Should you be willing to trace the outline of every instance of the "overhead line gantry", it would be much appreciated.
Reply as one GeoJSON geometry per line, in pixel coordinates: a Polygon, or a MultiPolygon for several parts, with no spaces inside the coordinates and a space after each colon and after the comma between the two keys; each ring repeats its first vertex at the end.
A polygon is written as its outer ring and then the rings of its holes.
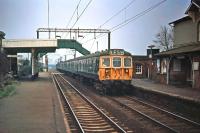
{"type": "Polygon", "coordinates": [[[71,34],[74,33],[75,33],[77,37],[77,34],[79,38],[80,37],[79,33],[91,33],[96,34],[94,33],[108,34],[108,51],[110,51],[110,37],[111,33],[110,30],[104,29],[78,29],[80,28],[75,29],[59,28],[38,28],[37,31],[37,36],[38,40],[40,37],[40,33],[43,32],[47,32],[52,33],[52,31],[55,35],[55,39],[56,37],[56,35],[59,31],[60,33],[63,32],[61,33],[65,32],[70,34],[70,39],[72,39],[71,34]]]}

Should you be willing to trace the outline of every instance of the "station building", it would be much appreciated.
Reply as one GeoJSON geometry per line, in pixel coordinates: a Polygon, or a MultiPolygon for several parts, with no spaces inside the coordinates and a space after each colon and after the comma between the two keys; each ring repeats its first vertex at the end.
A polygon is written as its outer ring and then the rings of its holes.
{"type": "Polygon", "coordinates": [[[155,70],[153,78],[155,80],[162,83],[169,84],[184,86],[189,86],[193,88],[197,88],[200,89],[200,35],[200,1],[196,0],[192,0],[191,3],[185,12],[186,16],[170,23],[171,26],[173,26],[174,32],[174,44],[173,49],[156,54],[155,65],[155,70]]]}
{"type": "Polygon", "coordinates": [[[155,57],[154,55],[158,53],[159,53],[159,49],[147,49],[147,54],[145,55],[134,55],[132,56],[133,64],[133,78],[147,78],[151,79],[153,75],[154,70],[153,72],[154,67],[153,67],[155,63],[154,64],[155,57]]]}

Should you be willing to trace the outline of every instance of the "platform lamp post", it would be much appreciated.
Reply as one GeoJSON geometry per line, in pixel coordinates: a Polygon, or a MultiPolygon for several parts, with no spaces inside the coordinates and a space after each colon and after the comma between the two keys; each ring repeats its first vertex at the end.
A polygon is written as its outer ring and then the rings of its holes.
{"type": "Polygon", "coordinates": [[[149,45],[148,48],[150,48],[150,52],[151,52],[149,56],[149,58],[151,58],[150,71],[150,79],[152,79],[152,75],[153,67],[153,53],[152,49],[156,46],[154,45],[149,45]]]}

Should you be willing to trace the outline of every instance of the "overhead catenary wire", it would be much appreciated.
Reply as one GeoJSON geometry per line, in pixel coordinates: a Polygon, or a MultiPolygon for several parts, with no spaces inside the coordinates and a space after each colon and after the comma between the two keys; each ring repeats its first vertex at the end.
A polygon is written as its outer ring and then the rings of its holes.
{"type": "Polygon", "coordinates": [[[81,13],[77,18],[77,19],[73,25],[72,25],[71,29],[74,27],[80,18],[89,6],[91,4],[92,0],[90,0],[87,4],[86,6],[81,13]]]}
{"type": "MultiPolygon", "coordinates": [[[[79,6],[81,2],[81,0],[79,0],[79,1],[73,13],[66,26],[66,28],[68,28],[76,12],[76,11],[79,12],[77,11],[79,6]]],[[[64,32],[63,32],[61,36],[63,36],[64,32]]]]}
{"type": "MultiPolygon", "coordinates": [[[[103,26],[109,22],[114,18],[120,14],[122,12],[131,6],[136,0],[133,0],[131,1],[125,6],[113,15],[104,22],[104,23],[99,26],[98,27],[97,29],[101,28],[103,26]]],[[[87,36],[86,34],[85,38],[87,36]]],[[[83,40],[83,39],[82,38],[82,40],[83,40]]]]}
{"type": "MultiPolygon", "coordinates": [[[[145,15],[162,4],[168,0],[163,0],[157,3],[145,10],[139,13],[134,16],[129,18],[118,24],[109,29],[112,33],[113,32],[123,27],[133,21],[136,20],[141,17],[145,15]]],[[[98,34],[100,35],[96,36],[96,40],[97,39],[106,35],[107,34],[98,34]]],[[[84,42],[84,44],[92,40],[94,40],[92,39],[94,38],[90,39],[84,42]]]]}
{"type": "Polygon", "coordinates": [[[117,16],[122,12],[131,6],[136,0],[133,0],[130,2],[124,7],[112,16],[102,24],[97,28],[100,28],[109,22],[115,17],[117,16]]]}
{"type": "Polygon", "coordinates": [[[163,0],[159,2],[147,9],[143,11],[132,17],[127,19],[121,23],[115,26],[110,29],[112,32],[117,30],[128,24],[133,21],[145,15],[149,12],[151,11],[162,4],[168,0],[163,0]]]}
{"type": "Polygon", "coordinates": [[[68,28],[70,23],[71,23],[72,20],[77,10],[78,13],[78,8],[80,4],[81,0],[79,0],[79,1],[70,19],[67,24],[66,28],[68,28]]]}
{"type": "MultiPolygon", "coordinates": [[[[78,17],[77,15],[77,18],[73,25],[69,28],[72,29],[76,24],[79,20],[80,18],[89,6],[91,4],[92,0],[90,0],[87,4],[86,6],[82,11],[78,17]]],[[[68,36],[69,32],[68,34],[65,36],[68,36]]],[[[78,8],[77,9],[78,11],[78,8]]],[[[78,13],[77,14],[78,16],[78,13]]]]}

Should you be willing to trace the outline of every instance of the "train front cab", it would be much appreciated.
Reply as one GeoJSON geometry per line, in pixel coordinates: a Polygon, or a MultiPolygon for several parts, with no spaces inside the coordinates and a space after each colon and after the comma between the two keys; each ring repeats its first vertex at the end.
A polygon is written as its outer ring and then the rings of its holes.
{"type": "Polygon", "coordinates": [[[100,56],[99,70],[98,74],[99,76],[99,80],[104,81],[108,80],[113,81],[131,81],[132,79],[133,68],[132,67],[132,60],[131,56],[120,56],[114,55],[116,56],[100,56]]]}

